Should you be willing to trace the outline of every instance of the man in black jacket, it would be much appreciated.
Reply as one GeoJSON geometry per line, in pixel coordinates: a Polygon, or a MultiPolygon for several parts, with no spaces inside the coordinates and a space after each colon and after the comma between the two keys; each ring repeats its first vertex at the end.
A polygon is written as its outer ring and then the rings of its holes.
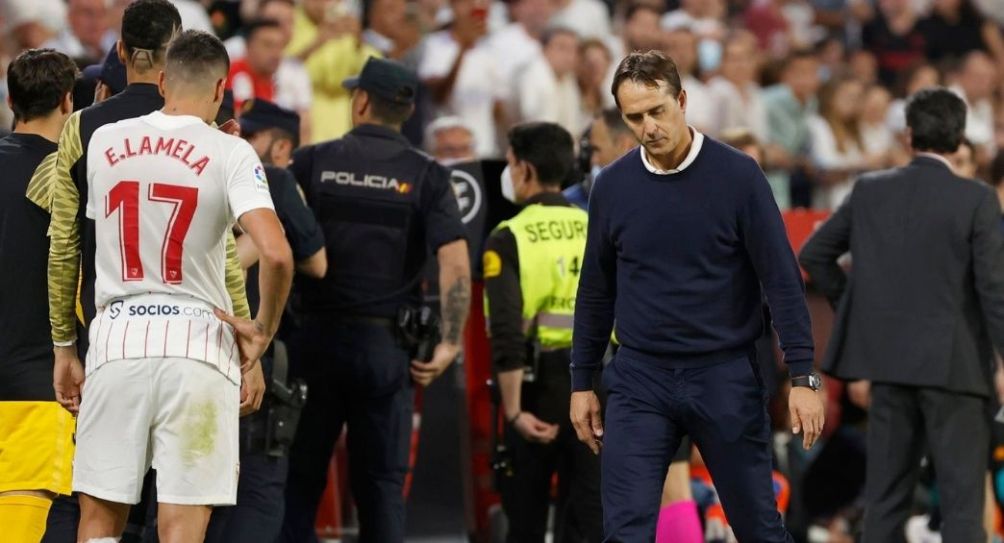
{"type": "Polygon", "coordinates": [[[999,227],[1001,210],[996,195],[985,185],[955,176],[946,157],[957,149],[965,127],[966,108],[961,99],[945,89],[927,89],[913,96],[907,107],[907,123],[915,156],[909,166],[862,176],[844,205],[817,231],[802,250],[800,260],[814,285],[837,306],[837,317],[823,368],[830,374],[845,380],[868,380],[873,383],[868,431],[867,504],[863,542],[901,542],[922,453],[929,451],[936,471],[944,515],[942,534],[946,542],[986,542],[982,518],[988,435],[987,401],[990,394],[993,347],[1004,348],[1004,238],[999,227]],[[849,250],[853,259],[853,273],[847,275],[837,260],[849,250]]]}

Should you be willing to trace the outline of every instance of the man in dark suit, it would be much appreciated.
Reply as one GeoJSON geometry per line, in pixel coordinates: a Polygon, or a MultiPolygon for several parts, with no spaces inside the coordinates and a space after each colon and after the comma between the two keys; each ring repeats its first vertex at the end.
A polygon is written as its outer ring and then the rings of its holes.
{"type": "Polygon", "coordinates": [[[928,451],[935,467],[944,515],[942,535],[946,542],[986,542],[982,519],[989,427],[987,402],[991,393],[993,348],[1004,349],[1004,239],[999,228],[1001,209],[995,193],[983,184],[954,175],[945,156],[956,151],[965,127],[966,107],[960,98],[945,89],[926,89],[913,96],[907,107],[907,122],[915,158],[906,167],[863,175],[842,207],[810,238],[799,257],[813,284],[837,306],[837,318],[822,369],[841,379],[871,381],[864,543],[904,542],[903,527],[917,479],[921,455],[928,451]],[[849,251],[854,262],[849,276],[838,263],[838,258],[849,251]]]}

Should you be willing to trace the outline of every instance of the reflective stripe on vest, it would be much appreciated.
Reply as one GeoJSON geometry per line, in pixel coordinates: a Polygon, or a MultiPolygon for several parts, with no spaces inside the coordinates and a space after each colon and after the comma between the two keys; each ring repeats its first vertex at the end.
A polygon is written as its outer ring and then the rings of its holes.
{"type": "MultiPolygon", "coordinates": [[[[525,208],[515,217],[499,224],[496,230],[507,227],[515,237],[520,270],[519,274],[523,303],[523,330],[530,336],[535,326],[537,338],[543,348],[563,348],[571,345],[571,341],[575,299],[585,246],[587,215],[583,210],[573,207],[533,204],[525,208]]],[[[486,300],[485,308],[487,313],[488,305],[486,300]]]]}

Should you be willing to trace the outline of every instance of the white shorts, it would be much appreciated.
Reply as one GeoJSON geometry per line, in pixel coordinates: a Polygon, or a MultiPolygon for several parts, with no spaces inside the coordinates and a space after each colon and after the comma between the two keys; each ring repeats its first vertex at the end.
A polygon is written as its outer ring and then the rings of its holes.
{"type": "Polygon", "coordinates": [[[185,505],[235,505],[239,467],[239,438],[238,433],[239,387],[209,364],[185,358],[141,358],[117,360],[106,363],[89,375],[84,383],[77,425],[72,490],[113,502],[135,504],[140,500],[144,476],[151,465],[156,469],[158,502],[185,505]]]}

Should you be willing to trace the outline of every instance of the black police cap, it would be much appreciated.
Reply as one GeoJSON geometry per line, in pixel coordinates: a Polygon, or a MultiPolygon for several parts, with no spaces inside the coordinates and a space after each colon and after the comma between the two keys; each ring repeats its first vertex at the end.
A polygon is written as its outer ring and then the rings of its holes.
{"type": "Polygon", "coordinates": [[[242,106],[242,111],[238,121],[244,134],[251,134],[263,130],[277,128],[287,132],[297,141],[300,131],[300,118],[296,112],[279,106],[267,100],[255,99],[246,101],[242,106]]]}
{"type": "Polygon", "coordinates": [[[119,58],[115,46],[107,54],[102,63],[88,66],[84,69],[82,74],[83,78],[92,81],[100,81],[106,85],[111,91],[113,95],[121,92],[126,89],[127,84],[126,71],[125,67],[119,58]]]}
{"type": "Polygon", "coordinates": [[[395,61],[372,57],[367,60],[359,76],[343,80],[343,87],[350,90],[358,88],[390,101],[402,104],[410,104],[414,102],[416,95],[418,83],[417,76],[411,71],[395,61]]]}

